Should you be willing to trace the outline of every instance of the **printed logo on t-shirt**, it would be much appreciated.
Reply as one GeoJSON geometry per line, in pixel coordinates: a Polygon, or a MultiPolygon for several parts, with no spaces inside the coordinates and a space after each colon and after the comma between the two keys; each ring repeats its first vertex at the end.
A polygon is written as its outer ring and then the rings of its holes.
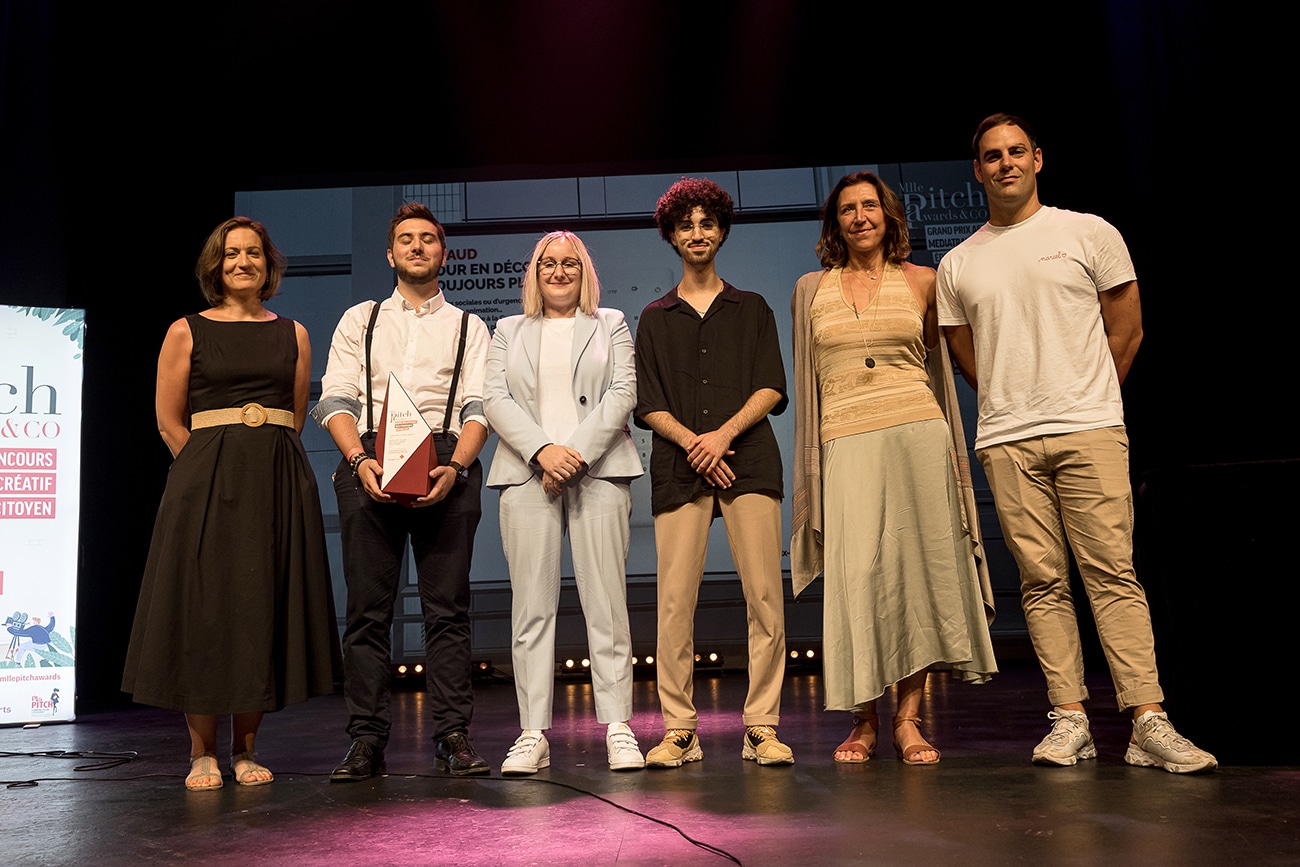
{"type": "Polygon", "coordinates": [[[1040,257],[1038,261],[1042,262],[1054,260],[1060,260],[1068,258],[1067,254],[1064,250],[1056,252],[1057,253],[1040,257]]]}

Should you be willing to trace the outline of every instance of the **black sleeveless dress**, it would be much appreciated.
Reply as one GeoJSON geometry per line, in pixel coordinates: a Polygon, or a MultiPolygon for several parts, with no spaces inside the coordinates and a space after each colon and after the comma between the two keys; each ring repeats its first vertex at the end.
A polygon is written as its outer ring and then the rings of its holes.
{"type": "MultiPolygon", "coordinates": [[[[256,428],[235,424],[196,429],[170,468],[154,530],[128,651],[122,689],[142,703],[200,715],[268,711],[334,691],[335,673],[342,668],[317,484],[296,431],[269,423],[256,428]]],[[[193,340],[189,388],[189,412],[238,407],[254,400],[266,407],[292,410],[297,343],[293,320],[280,318],[267,322],[220,322],[195,315],[187,317],[193,340]]]]}

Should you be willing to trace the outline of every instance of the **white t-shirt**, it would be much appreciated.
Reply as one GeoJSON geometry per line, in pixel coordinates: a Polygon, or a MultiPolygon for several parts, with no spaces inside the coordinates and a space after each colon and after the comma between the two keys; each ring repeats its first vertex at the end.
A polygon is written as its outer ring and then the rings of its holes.
{"type": "Polygon", "coordinates": [[[1129,253],[1118,231],[1099,217],[1044,206],[1027,219],[1009,227],[986,225],[944,257],[938,268],[937,305],[939,325],[971,325],[979,386],[976,448],[1038,436],[1101,428],[1123,424],[1123,408],[1119,384],[1101,316],[1099,293],[1136,279],[1129,253]]]}

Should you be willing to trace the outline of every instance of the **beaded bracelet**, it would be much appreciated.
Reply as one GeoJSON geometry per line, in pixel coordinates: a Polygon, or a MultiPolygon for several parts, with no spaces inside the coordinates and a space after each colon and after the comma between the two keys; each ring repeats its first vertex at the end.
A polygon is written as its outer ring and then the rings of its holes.
{"type": "Polygon", "coordinates": [[[350,457],[349,463],[354,476],[358,474],[359,468],[361,464],[368,460],[375,460],[371,456],[362,451],[350,457]]]}

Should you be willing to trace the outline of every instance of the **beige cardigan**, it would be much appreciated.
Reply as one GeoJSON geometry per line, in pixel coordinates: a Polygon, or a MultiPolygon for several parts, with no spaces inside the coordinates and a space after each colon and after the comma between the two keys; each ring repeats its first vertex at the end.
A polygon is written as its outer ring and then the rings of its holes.
{"type": "MultiPolygon", "coordinates": [[[[811,339],[810,306],[820,282],[827,272],[817,271],[804,275],[796,285],[791,304],[793,329],[795,412],[794,492],[792,510],[791,564],[793,591],[796,596],[824,571],[822,534],[823,530],[820,441],[820,402],[811,339]]],[[[959,410],[952,365],[945,341],[940,339],[938,351],[931,351],[926,364],[932,390],[950,429],[950,455],[960,487],[963,526],[972,540],[986,616],[991,624],[994,614],[994,600],[983,548],[964,432],[959,410]]]]}

